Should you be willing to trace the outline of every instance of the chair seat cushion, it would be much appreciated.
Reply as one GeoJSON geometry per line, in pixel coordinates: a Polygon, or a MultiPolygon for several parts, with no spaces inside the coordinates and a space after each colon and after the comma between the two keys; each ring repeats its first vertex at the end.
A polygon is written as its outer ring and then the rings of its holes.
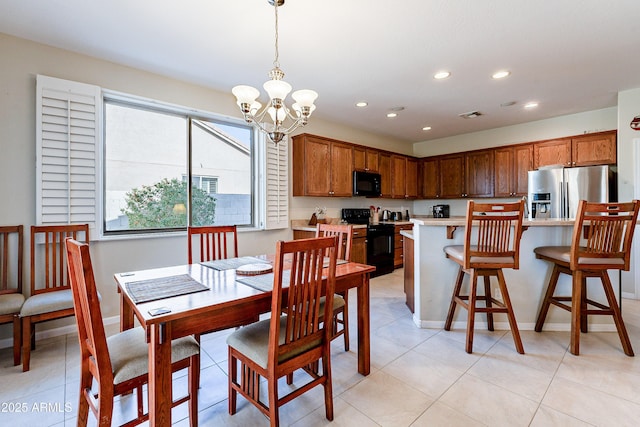
{"type": "MultiPolygon", "coordinates": [[[[494,264],[514,264],[515,262],[514,257],[508,257],[502,256],[498,257],[494,256],[483,257],[477,256],[470,256],[470,264],[485,264],[489,263],[494,264]]],[[[464,260],[464,245],[451,245],[443,247],[443,251],[451,258],[458,261],[462,264],[464,260]]],[[[477,251],[478,247],[472,244],[471,249],[473,251],[477,251]]]]}
{"type": "MultiPolygon", "coordinates": [[[[253,361],[264,369],[267,369],[269,340],[270,324],[270,319],[266,319],[241,328],[230,335],[227,339],[227,344],[241,353],[253,361]]],[[[296,351],[282,355],[279,361],[284,361],[315,347],[320,344],[320,339],[316,342],[312,342],[308,346],[297,348],[296,351]]],[[[286,324],[286,316],[280,316],[280,335],[279,344],[284,343],[284,336],[286,324]]]]}
{"type": "Polygon", "coordinates": [[[65,290],[43,293],[32,296],[26,299],[20,313],[21,317],[31,316],[46,313],[67,309],[73,308],[73,298],[71,289],[65,289],[65,290]]]}
{"type": "MultiPolygon", "coordinates": [[[[541,247],[534,248],[534,253],[543,257],[558,261],[562,263],[569,264],[570,260],[571,246],[545,246],[541,247]]],[[[605,264],[612,265],[610,264],[624,266],[624,260],[621,258],[611,258],[607,257],[603,258],[593,257],[578,257],[578,265],[601,265],[605,264]]],[[[582,247],[579,249],[583,250],[586,249],[582,247]]]]}
{"type": "Polygon", "coordinates": [[[24,296],[20,293],[11,293],[9,294],[4,294],[0,295],[0,315],[10,314],[15,313],[19,313],[22,307],[25,300],[24,296]]]}
{"type": "MultiPolygon", "coordinates": [[[[140,327],[135,327],[111,336],[107,338],[107,344],[112,365],[114,380],[114,384],[119,384],[131,379],[148,373],[148,346],[144,329],[140,327]]],[[[192,356],[199,353],[199,346],[196,340],[192,336],[180,338],[172,341],[172,349],[171,362],[174,363],[192,356]]]]}

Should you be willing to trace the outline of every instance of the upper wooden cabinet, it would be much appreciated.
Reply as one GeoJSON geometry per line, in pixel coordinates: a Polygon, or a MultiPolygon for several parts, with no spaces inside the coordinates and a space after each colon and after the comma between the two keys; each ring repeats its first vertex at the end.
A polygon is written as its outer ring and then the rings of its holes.
{"type": "Polygon", "coordinates": [[[408,199],[414,199],[418,197],[418,159],[408,157],[399,155],[391,155],[391,175],[392,179],[391,186],[393,198],[408,199]]]}
{"type": "Polygon", "coordinates": [[[465,189],[464,173],[465,161],[465,157],[463,153],[440,157],[439,162],[439,168],[440,172],[439,176],[440,186],[440,193],[442,198],[459,198],[464,197],[465,189]]]}
{"type": "Polygon", "coordinates": [[[421,175],[421,196],[428,199],[439,198],[440,196],[440,163],[438,158],[426,158],[422,160],[421,175]]]}
{"type": "Polygon", "coordinates": [[[536,169],[543,166],[556,165],[562,165],[566,167],[612,164],[617,163],[616,140],[616,131],[602,132],[539,142],[534,143],[534,166],[536,169]]]}
{"type": "Polygon", "coordinates": [[[350,197],[352,193],[353,147],[352,145],[329,139],[306,134],[293,136],[293,196],[323,196],[350,197]]]}
{"type": "Polygon", "coordinates": [[[381,198],[391,198],[392,194],[391,163],[391,155],[386,153],[380,153],[379,158],[379,172],[381,176],[381,198]]]}
{"type": "Polygon", "coordinates": [[[533,170],[533,147],[530,143],[526,145],[522,145],[498,148],[494,149],[495,171],[494,197],[510,197],[527,195],[528,191],[528,171],[533,170]]]}
{"type": "MultiPolygon", "coordinates": [[[[439,168],[440,198],[492,197],[494,194],[493,183],[494,185],[494,155],[493,150],[483,150],[443,156],[438,158],[439,168]]],[[[423,184],[423,194],[424,188],[428,185],[423,184]]]]}
{"type": "Polygon", "coordinates": [[[379,172],[379,160],[380,154],[379,150],[371,149],[359,146],[355,146],[353,149],[354,169],[364,170],[369,171],[379,172]]]}

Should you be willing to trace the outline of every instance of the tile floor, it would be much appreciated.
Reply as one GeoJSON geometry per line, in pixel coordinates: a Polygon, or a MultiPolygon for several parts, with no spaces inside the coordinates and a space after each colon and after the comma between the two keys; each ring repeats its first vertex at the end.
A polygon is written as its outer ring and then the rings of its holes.
{"type": "MultiPolygon", "coordinates": [[[[334,341],[333,365],[335,418],[331,426],[529,426],[637,426],[640,421],[640,357],[625,357],[616,333],[591,333],[582,336],[580,357],[574,356],[567,352],[569,333],[522,331],[526,355],[520,355],[515,352],[509,331],[476,331],[473,354],[464,353],[464,331],[429,330],[416,328],[404,303],[402,269],[391,274],[371,280],[372,371],[366,378],[358,374],[356,353],[343,351],[341,339],[334,341]]],[[[0,426],[75,426],[78,389],[78,346],[75,334],[39,341],[37,350],[32,353],[32,370],[22,374],[20,367],[13,367],[10,349],[0,349],[0,426]]],[[[252,406],[239,397],[237,414],[231,417],[227,412],[227,353],[226,332],[204,335],[202,343],[202,385],[199,397],[199,425],[204,426],[268,426],[268,421],[252,406]]],[[[281,425],[304,426],[330,425],[324,417],[322,390],[317,388],[281,408],[281,425]]],[[[623,311],[636,353],[640,351],[640,301],[625,301],[623,311]]],[[[114,412],[114,424],[127,419],[136,406],[131,397],[124,397],[117,402],[114,412]]],[[[173,418],[176,426],[188,426],[187,412],[183,405],[174,409],[173,418]]],[[[175,381],[176,394],[186,390],[186,378],[182,376],[175,381]]],[[[355,350],[355,334],[352,346],[355,350]]]]}

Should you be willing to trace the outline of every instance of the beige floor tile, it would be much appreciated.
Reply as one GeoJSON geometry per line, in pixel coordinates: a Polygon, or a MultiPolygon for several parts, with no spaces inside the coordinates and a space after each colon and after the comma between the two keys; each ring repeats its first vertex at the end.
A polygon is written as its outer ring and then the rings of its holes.
{"type": "Polygon", "coordinates": [[[422,354],[413,351],[409,351],[392,362],[381,370],[391,375],[409,385],[419,390],[432,399],[437,399],[462,376],[464,372],[451,367],[447,363],[432,359],[422,354]]]}
{"type": "Polygon", "coordinates": [[[530,425],[530,427],[585,427],[592,425],[555,410],[544,405],[541,405],[536,413],[533,420],[530,425]]]}
{"type": "Polygon", "coordinates": [[[526,426],[530,423],[537,408],[537,403],[507,390],[467,374],[465,375],[448,390],[439,401],[454,409],[459,411],[474,419],[491,426],[526,426]]]}
{"type": "Polygon", "coordinates": [[[410,427],[478,427],[486,425],[473,419],[439,402],[436,402],[428,408],[410,427]]]}
{"type": "MultiPolygon", "coordinates": [[[[510,331],[501,330],[489,331],[485,329],[480,329],[476,328],[474,331],[473,342],[473,353],[484,354],[493,346],[502,339],[505,334],[511,335],[510,331]]],[[[440,333],[452,340],[459,342],[462,346],[464,348],[466,341],[466,329],[453,329],[449,331],[442,330],[440,333]]]]}
{"type": "Polygon", "coordinates": [[[373,420],[382,426],[408,426],[420,416],[434,401],[416,389],[388,374],[380,371],[372,374],[352,388],[344,392],[340,397],[373,420]]]}
{"type": "Polygon", "coordinates": [[[538,333],[534,331],[521,331],[521,336],[525,352],[525,359],[515,349],[511,334],[505,334],[500,341],[487,352],[487,355],[498,355],[506,360],[510,360],[519,364],[525,362],[527,366],[533,368],[552,374],[556,371],[567,351],[569,336],[569,332],[546,332],[538,333]]]}
{"type": "Polygon", "coordinates": [[[447,331],[442,331],[417,346],[412,350],[437,360],[446,363],[453,368],[461,371],[465,371],[474,364],[481,358],[481,354],[477,353],[470,354],[465,352],[464,348],[464,344],[452,339],[451,335],[447,331]]]}
{"type": "MultiPolygon", "coordinates": [[[[73,410],[64,399],[64,386],[62,385],[25,396],[13,399],[1,399],[2,407],[2,412],[0,412],[0,425],[15,427],[52,426],[56,424],[64,423],[66,413],[73,410]]],[[[2,380],[4,383],[5,379],[3,376],[2,380]]]]}
{"type": "Polygon", "coordinates": [[[640,419],[640,405],[585,386],[562,378],[555,377],[542,403],[551,408],[593,425],[618,427],[629,426],[637,426],[640,419]]]}
{"type": "Polygon", "coordinates": [[[405,316],[375,330],[374,334],[378,336],[394,342],[398,345],[410,349],[420,344],[437,333],[437,331],[430,329],[425,329],[417,328],[409,316],[405,316]]]}
{"type": "Polygon", "coordinates": [[[325,407],[320,408],[291,425],[294,427],[313,427],[320,426],[343,427],[351,427],[355,426],[362,427],[376,427],[379,425],[352,406],[347,403],[341,398],[334,398],[334,417],[333,421],[326,420],[325,407]]]}

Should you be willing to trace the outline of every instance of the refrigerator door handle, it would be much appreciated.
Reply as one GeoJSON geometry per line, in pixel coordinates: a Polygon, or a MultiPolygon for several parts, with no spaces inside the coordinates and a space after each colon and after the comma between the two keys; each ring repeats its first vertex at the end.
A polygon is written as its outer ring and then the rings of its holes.
{"type": "Polygon", "coordinates": [[[561,180],[559,183],[559,196],[560,208],[559,212],[561,218],[564,218],[565,206],[564,184],[561,180]]]}
{"type": "Polygon", "coordinates": [[[571,218],[570,217],[570,207],[569,200],[570,202],[569,191],[569,184],[567,181],[565,184],[566,188],[565,189],[565,203],[566,209],[564,218],[567,219],[571,218]]]}

